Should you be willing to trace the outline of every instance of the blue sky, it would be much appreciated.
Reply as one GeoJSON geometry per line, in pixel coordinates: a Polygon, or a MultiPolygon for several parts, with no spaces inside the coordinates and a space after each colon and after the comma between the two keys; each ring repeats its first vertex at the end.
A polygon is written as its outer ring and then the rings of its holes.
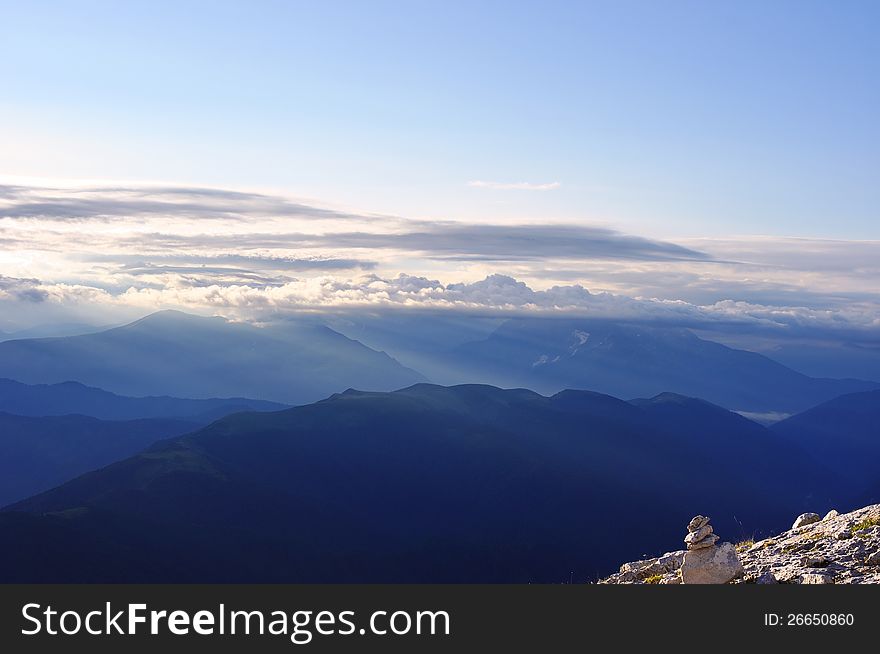
{"type": "Polygon", "coordinates": [[[18,176],[156,181],[278,191],[359,210],[434,219],[597,222],[659,238],[751,234],[867,239],[880,237],[876,175],[880,167],[878,3],[874,2],[169,2],[2,2],[0,141],[3,145],[0,173],[18,176]],[[475,181],[558,186],[550,190],[501,189],[467,184],[475,181]]]}
{"type": "Polygon", "coordinates": [[[880,343],[880,183],[878,2],[417,2],[4,2],[0,2],[0,331],[57,321],[113,322],[167,307],[253,320],[290,312],[386,307],[500,313],[561,311],[712,326],[723,323],[787,334],[880,343]]]}

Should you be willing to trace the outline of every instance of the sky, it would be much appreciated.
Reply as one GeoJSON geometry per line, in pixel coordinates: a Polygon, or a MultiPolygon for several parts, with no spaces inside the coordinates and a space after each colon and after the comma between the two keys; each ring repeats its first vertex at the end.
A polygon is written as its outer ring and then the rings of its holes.
{"type": "Polygon", "coordinates": [[[316,2],[83,2],[0,2],[0,331],[46,321],[112,321],[171,306],[239,318],[349,306],[420,307],[473,311],[569,311],[703,322],[728,321],[877,341],[880,330],[880,219],[880,125],[876,119],[880,96],[880,4],[873,2],[316,2]]]}

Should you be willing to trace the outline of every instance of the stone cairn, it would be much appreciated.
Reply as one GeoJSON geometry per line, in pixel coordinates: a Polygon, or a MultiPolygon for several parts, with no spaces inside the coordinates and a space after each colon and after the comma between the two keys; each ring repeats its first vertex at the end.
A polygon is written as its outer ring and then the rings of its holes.
{"type": "Polygon", "coordinates": [[[692,518],[687,527],[688,533],[685,538],[685,542],[687,550],[696,550],[714,546],[719,539],[718,535],[713,533],[713,528],[710,523],[710,519],[705,516],[699,515],[692,518]]]}
{"type": "Polygon", "coordinates": [[[743,574],[743,568],[734,545],[726,542],[716,546],[719,536],[714,533],[708,517],[699,515],[691,520],[687,527],[688,532],[684,540],[687,548],[681,567],[681,581],[685,584],[725,584],[743,574]]]}

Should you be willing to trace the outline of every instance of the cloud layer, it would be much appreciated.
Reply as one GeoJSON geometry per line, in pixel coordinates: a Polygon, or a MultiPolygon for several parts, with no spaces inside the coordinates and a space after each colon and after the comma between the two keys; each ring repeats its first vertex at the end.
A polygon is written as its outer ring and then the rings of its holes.
{"type": "Polygon", "coordinates": [[[289,312],[420,309],[497,315],[523,313],[574,314],[681,324],[687,326],[822,335],[876,342],[880,328],[880,243],[757,238],[695,239],[675,243],[625,234],[597,224],[489,224],[417,220],[332,209],[265,194],[199,188],[135,187],[42,188],[6,185],[0,188],[0,303],[28,308],[16,314],[37,321],[36,312],[62,309],[81,319],[90,313],[93,323],[170,306],[252,320],[289,312]]]}

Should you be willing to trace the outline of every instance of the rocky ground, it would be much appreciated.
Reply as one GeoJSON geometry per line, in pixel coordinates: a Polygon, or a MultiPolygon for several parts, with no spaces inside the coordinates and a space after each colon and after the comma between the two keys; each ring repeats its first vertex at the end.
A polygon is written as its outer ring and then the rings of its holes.
{"type": "MultiPolygon", "coordinates": [[[[742,568],[736,567],[735,577],[727,583],[850,584],[880,583],[880,503],[844,514],[832,511],[823,518],[815,514],[804,514],[798,517],[791,529],[779,535],[756,542],[738,543],[735,548],[742,568]]],[[[610,584],[682,584],[681,567],[687,555],[693,559],[697,553],[704,556],[701,550],[692,551],[683,550],[668,553],[656,558],[622,564],[620,572],[598,582],[610,584]]],[[[710,548],[716,547],[713,540],[710,548]]]]}

